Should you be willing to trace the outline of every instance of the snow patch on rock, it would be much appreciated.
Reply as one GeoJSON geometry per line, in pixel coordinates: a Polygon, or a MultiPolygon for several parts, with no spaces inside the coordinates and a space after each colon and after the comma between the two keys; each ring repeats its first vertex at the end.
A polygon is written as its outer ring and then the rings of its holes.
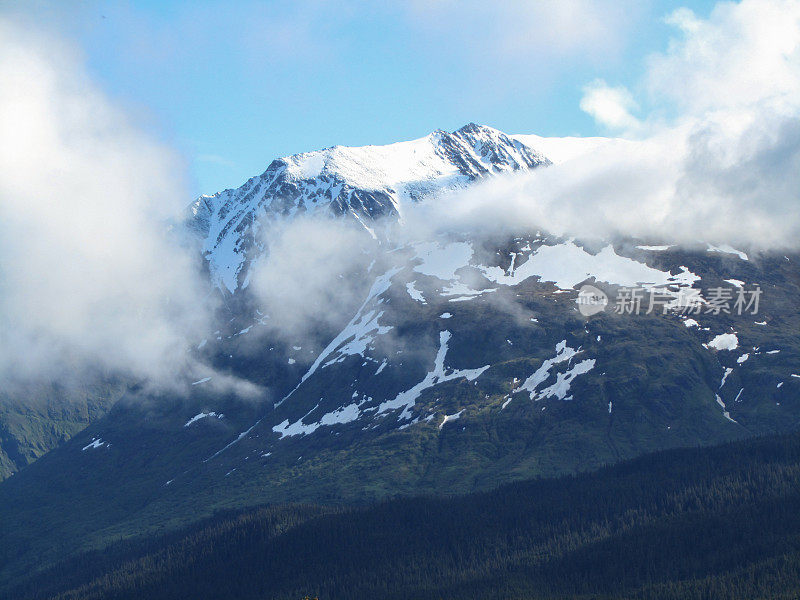
{"type": "Polygon", "coordinates": [[[426,375],[424,379],[409,389],[398,394],[394,399],[382,402],[378,408],[378,414],[384,413],[391,410],[403,409],[398,418],[402,420],[411,418],[411,410],[422,392],[434,386],[444,382],[460,378],[465,378],[470,381],[476,380],[490,365],[475,369],[466,369],[447,371],[444,363],[448,348],[448,343],[452,336],[450,332],[445,330],[440,332],[440,346],[434,361],[434,368],[426,375]]]}
{"type": "Polygon", "coordinates": [[[737,348],[739,344],[737,335],[734,333],[719,334],[708,343],[708,346],[717,350],[724,350],[731,351],[737,348]]]}

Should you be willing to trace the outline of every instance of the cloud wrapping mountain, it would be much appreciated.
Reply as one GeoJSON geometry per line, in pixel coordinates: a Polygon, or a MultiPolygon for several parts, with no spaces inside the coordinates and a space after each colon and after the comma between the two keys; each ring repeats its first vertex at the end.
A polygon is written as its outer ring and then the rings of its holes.
{"type": "Polygon", "coordinates": [[[186,341],[209,324],[209,307],[193,249],[181,247],[166,223],[181,212],[186,192],[182,182],[183,164],[174,152],[143,132],[90,80],[73,48],[8,18],[0,22],[0,195],[0,379],[25,381],[31,378],[65,378],[86,368],[109,370],[167,382],[184,362],[186,341]]]}
{"type": "MultiPolygon", "coordinates": [[[[625,88],[597,81],[587,86],[581,107],[608,128],[626,135],[631,141],[604,144],[549,169],[535,171],[512,178],[497,178],[425,207],[419,223],[480,230],[488,228],[540,228],[560,234],[591,237],[632,236],[692,244],[702,241],[744,244],[757,249],[796,248],[800,237],[800,64],[800,3],[795,0],[746,0],[738,4],[720,2],[706,21],[681,8],[666,19],[681,30],[665,52],[651,56],[637,89],[642,100],[625,88]],[[649,110],[644,118],[633,114],[641,104],[649,110]]],[[[536,138],[522,135],[516,138],[535,147],[536,138]]]]}
{"type": "MultiPolygon", "coordinates": [[[[184,169],[175,153],[139,130],[87,76],[79,58],[65,45],[5,19],[0,25],[0,74],[4,83],[0,92],[0,372],[4,377],[65,376],[75,367],[91,365],[167,382],[185,365],[187,342],[211,330],[211,304],[192,248],[182,247],[164,224],[181,213],[186,195],[180,176],[184,169]]],[[[706,20],[683,8],[667,19],[681,31],[664,52],[650,57],[638,85],[630,90],[598,80],[588,86],[582,108],[629,140],[597,141],[554,166],[499,174],[440,195],[430,194],[403,208],[402,223],[393,233],[396,245],[423,240],[443,231],[494,236],[532,228],[566,236],[595,237],[632,236],[668,243],[708,242],[746,245],[756,249],[796,248],[800,233],[800,3],[796,0],[748,0],[718,5],[706,20]]],[[[365,269],[363,244],[338,223],[300,219],[261,231],[260,243],[271,252],[253,265],[251,281],[256,298],[281,309],[286,327],[295,332],[326,308],[347,306],[355,299],[338,285],[342,275],[365,269]]],[[[538,151],[538,137],[519,135],[512,138],[538,151]]],[[[349,201],[368,206],[363,198],[348,195],[349,201]]]]}

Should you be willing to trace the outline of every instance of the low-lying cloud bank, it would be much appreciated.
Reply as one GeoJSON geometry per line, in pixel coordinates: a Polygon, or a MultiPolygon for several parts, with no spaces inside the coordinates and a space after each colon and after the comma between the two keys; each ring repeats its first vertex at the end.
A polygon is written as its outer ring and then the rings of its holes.
{"type": "Polygon", "coordinates": [[[290,221],[278,222],[267,229],[263,237],[268,252],[251,267],[248,290],[257,298],[260,310],[269,318],[270,333],[280,335],[290,341],[309,338],[322,327],[347,322],[363,299],[371,282],[371,277],[383,268],[382,249],[363,228],[350,220],[299,216],[290,221]],[[374,265],[374,261],[381,261],[381,266],[374,265]]]}
{"type": "Polygon", "coordinates": [[[603,144],[595,151],[526,175],[494,179],[426,206],[410,217],[410,229],[427,226],[484,231],[537,227],[561,235],[604,237],[620,235],[691,244],[701,241],[742,244],[758,249],[797,248],[800,241],[800,3],[796,0],[745,0],[740,3],[718,3],[708,19],[700,19],[687,9],[679,9],[666,19],[680,30],[665,53],[650,56],[635,92],[597,80],[586,87],[581,107],[607,128],[631,141],[603,144]],[[644,118],[633,114],[641,106],[648,110],[644,118]]]}
{"type": "MultiPolygon", "coordinates": [[[[631,90],[598,80],[587,85],[581,107],[618,137],[601,143],[573,141],[587,150],[560,148],[567,159],[527,173],[490,178],[472,187],[445,194],[404,210],[404,221],[390,229],[391,248],[429,239],[441,233],[455,233],[477,238],[540,231],[567,237],[596,238],[634,237],[657,244],[728,244],[753,251],[797,249],[800,244],[800,0],[746,0],[740,4],[720,3],[706,20],[683,8],[665,18],[677,31],[665,52],[648,57],[639,83],[631,90]]],[[[337,278],[339,273],[364,268],[363,246],[342,223],[300,219],[267,232],[271,255],[253,268],[251,291],[265,305],[288,339],[304,337],[311,322],[342,322],[337,307],[353,310],[365,293],[337,278]]],[[[520,135],[518,139],[547,154],[547,148],[537,148],[538,138],[520,135]]],[[[387,269],[378,262],[376,273],[387,269]]]]}
{"type": "Polygon", "coordinates": [[[181,246],[166,224],[184,210],[187,191],[182,182],[183,164],[171,150],[142,132],[90,81],[74,48],[0,15],[0,165],[0,379],[7,383],[35,378],[65,378],[85,368],[117,372],[165,383],[186,365],[186,341],[209,326],[210,308],[195,252],[181,246]]]}

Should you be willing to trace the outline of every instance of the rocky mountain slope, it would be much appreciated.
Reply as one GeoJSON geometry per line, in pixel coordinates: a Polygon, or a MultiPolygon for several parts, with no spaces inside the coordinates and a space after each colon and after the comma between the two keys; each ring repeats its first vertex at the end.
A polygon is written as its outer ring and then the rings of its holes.
{"type": "MultiPolygon", "coordinates": [[[[187,226],[201,237],[204,254],[213,283],[231,294],[247,282],[246,274],[252,258],[265,252],[264,242],[258,238],[261,227],[272,220],[290,219],[294,214],[321,212],[339,216],[346,215],[367,231],[382,217],[398,218],[404,207],[439,191],[465,186],[478,179],[494,174],[516,171],[549,164],[549,160],[523,143],[494,129],[470,124],[454,132],[436,131],[421,139],[388,145],[357,148],[335,147],[274,160],[262,175],[251,179],[239,188],[199,198],[190,206],[187,226]]],[[[106,412],[131,384],[111,376],[95,374],[78,384],[45,383],[23,392],[0,390],[0,480],[11,475],[83,429],[106,412]]]]}
{"type": "Polygon", "coordinates": [[[334,148],[279,160],[241,188],[195,202],[188,224],[201,236],[211,277],[227,299],[215,331],[199,332],[194,357],[213,368],[208,376],[185,382],[187,394],[129,392],[104,418],[0,485],[0,505],[6,518],[0,533],[0,581],[80,549],[97,548],[116,538],[164,531],[226,508],[287,501],[358,503],[398,494],[471,492],[518,479],[586,470],[659,449],[708,444],[800,427],[800,315],[795,307],[800,288],[800,254],[754,254],[748,247],[656,245],[653,240],[581,240],[560,238],[543,231],[523,231],[501,237],[447,234],[400,244],[381,243],[383,222],[396,222],[419,201],[435,201],[434,192],[489,176],[547,166],[547,156],[511,136],[472,124],[451,134],[440,132],[414,142],[361,149],[334,148]],[[295,337],[247,286],[252,263],[269,251],[263,233],[276,223],[313,210],[352,223],[365,241],[356,268],[336,274],[341,265],[332,263],[333,280],[351,291],[324,321],[295,337]],[[589,317],[585,313],[586,283],[609,302],[589,317]],[[222,379],[246,382],[257,393],[243,394],[242,387],[218,385],[222,379]],[[759,306],[736,306],[740,298],[751,302],[760,289],[759,306]],[[627,298],[633,289],[640,295],[636,312],[627,298]]]}
{"type": "Polygon", "coordinates": [[[357,148],[336,146],[324,150],[300,154],[273,161],[264,173],[249,180],[239,188],[201,197],[190,207],[190,225],[203,239],[203,248],[214,283],[231,292],[246,284],[246,267],[253,249],[263,252],[263,247],[256,239],[259,228],[272,219],[290,218],[296,214],[322,212],[353,218],[370,232],[379,218],[401,216],[406,207],[444,189],[462,187],[476,180],[493,174],[531,169],[551,163],[542,154],[497,130],[487,127],[469,124],[451,133],[438,130],[421,139],[384,146],[369,146],[357,148]]]}

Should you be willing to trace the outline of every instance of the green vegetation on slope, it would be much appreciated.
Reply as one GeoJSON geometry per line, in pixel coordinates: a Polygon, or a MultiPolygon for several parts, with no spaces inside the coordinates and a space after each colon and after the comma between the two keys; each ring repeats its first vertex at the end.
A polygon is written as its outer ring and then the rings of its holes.
{"type": "Polygon", "coordinates": [[[92,383],[61,385],[54,382],[38,383],[27,383],[23,389],[8,386],[0,391],[0,481],[10,476],[62,443],[68,440],[93,422],[101,418],[122,395],[125,387],[118,382],[102,382],[98,380],[92,383]]]}
{"type": "Polygon", "coordinates": [[[340,508],[304,506],[267,507],[240,513],[223,513],[179,533],[118,544],[102,551],[70,559],[12,591],[9,597],[72,600],[142,598],[296,599],[308,594],[322,598],[450,598],[457,599],[520,598],[791,598],[800,592],[800,433],[705,448],[663,451],[591,473],[510,484],[492,491],[448,498],[397,498],[367,507],[340,508]]]}

